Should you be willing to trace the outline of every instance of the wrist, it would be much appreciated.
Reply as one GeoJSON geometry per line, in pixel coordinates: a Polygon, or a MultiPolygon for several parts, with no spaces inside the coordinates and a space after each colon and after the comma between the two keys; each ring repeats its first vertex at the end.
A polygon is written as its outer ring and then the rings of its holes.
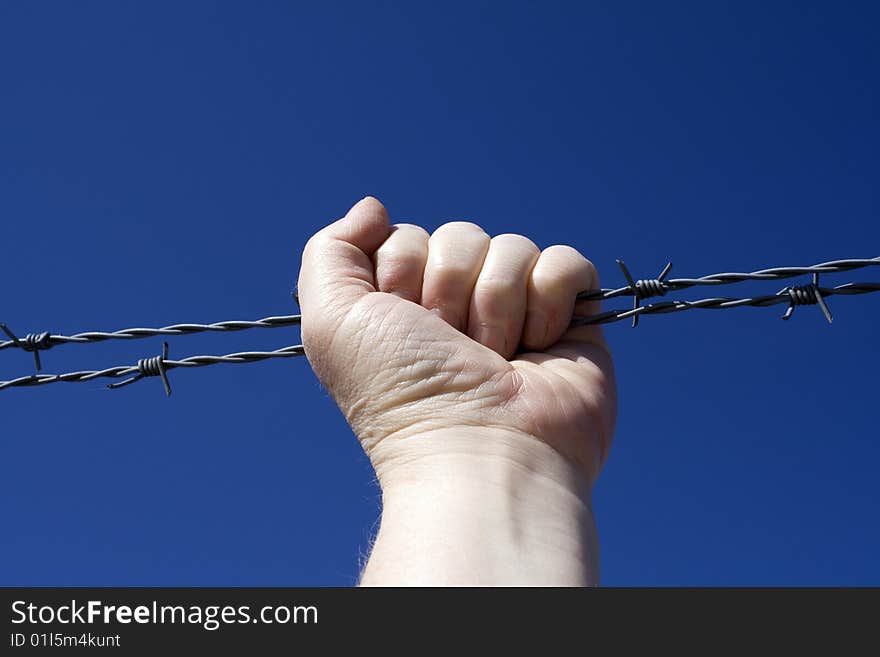
{"type": "Polygon", "coordinates": [[[598,583],[598,545],[591,507],[590,485],[580,469],[546,444],[525,434],[489,428],[468,427],[436,431],[379,446],[371,453],[383,493],[383,516],[372,556],[363,576],[362,584],[588,585],[598,583]]]}

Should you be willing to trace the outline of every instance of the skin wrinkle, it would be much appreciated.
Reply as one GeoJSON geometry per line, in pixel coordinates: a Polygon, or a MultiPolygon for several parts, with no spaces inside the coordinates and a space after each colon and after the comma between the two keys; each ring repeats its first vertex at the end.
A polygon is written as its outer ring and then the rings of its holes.
{"type": "MultiPolygon", "coordinates": [[[[416,349],[418,353],[408,371],[402,372],[398,364],[393,363],[374,376],[369,384],[373,385],[385,379],[381,374],[390,373],[389,382],[384,385],[373,403],[358,397],[349,410],[348,417],[350,422],[359,426],[373,421],[378,424],[373,418],[382,418],[381,426],[386,427],[391,424],[391,431],[397,431],[395,420],[388,421],[390,415],[396,416],[407,404],[423,402],[427,399],[434,399],[435,403],[440,403],[445,398],[455,395],[454,404],[462,404],[461,395],[473,392],[479,399],[482,383],[475,391],[474,382],[480,383],[479,368],[474,366],[465,355],[461,366],[450,365],[451,360],[455,362],[463,350],[458,348],[451,352],[436,349],[434,342],[426,343],[412,340],[412,336],[419,331],[420,326],[406,326],[398,323],[398,327],[403,326],[404,333],[400,342],[406,350],[416,349]],[[417,376],[416,367],[428,370],[427,376],[417,376]],[[431,353],[447,353],[441,360],[431,357],[431,353]],[[406,393],[390,394],[396,389],[405,389],[406,393]],[[442,390],[443,394],[438,398],[436,390],[442,390]]],[[[370,307],[367,312],[356,306],[357,313],[366,324],[375,321],[388,324],[392,318],[393,312],[384,314],[379,320],[371,320],[377,309],[370,307]]],[[[365,436],[372,450],[384,438],[374,430],[369,430],[365,436]]],[[[359,341],[357,347],[359,355],[363,345],[359,341]]],[[[360,303],[369,303],[369,297],[365,297],[360,303]]]]}
{"type": "Polygon", "coordinates": [[[449,223],[428,237],[424,269],[419,260],[419,235],[394,232],[380,203],[366,198],[318,238],[309,241],[300,275],[304,345],[316,374],[338,403],[370,459],[383,493],[382,523],[363,577],[363,584],[502,583],[588,584],[598,581],[596,538],[589,491],[603,463],[613,428],[614,391],[613,370],[600,329],[567,329],[566,315],[574,308],[577,283],[593,277],[588,261],[572,249],[534,251],[535,265],[526,277],[528,240],[515,236],[491,239],[473,223],[449,223]],[[545,355],[526,353],[514,357],[516,332],[520,342],[542,338],[557,345],[533,345],[545,355]],[[405,279],[416,275],[423,287],[422,298],[409,301],[387,291],[419,288],[405,279]],[[484,346],[462,331],[492,327],[484,346]],[[543,312],[548,321],[535,327],[543,312]]]}
{"type": "MultiPolygon", "coordinates": [[[[486,388],[497,388],[497,382],[493,380],[476,388],[471,385],[452,388],[468,396],[449,399],[449,389],[441,397],[433,396],[433,402],[438,406],[435,410],[442,419],[432,420],[427,423],[448,421],[450,414],[443,412],[443,406],[450,406],[452,410],[457,411],[468,410],[460,408],[464,405],[476,403],[478,408],[489,408],[497,412],[498,406],[506,410],[512,399],[523,384],[521,379],[514,369],[511,368],[496,376],[503,379],[513,377],[515,383],[510,394],[503,398],[499,398],[497,394],[488,396],[482,390],[486,388]]],[[[410,390],[408,397],[407,404],[414,404],[423,403],[426,397],[417,390],[410,390]]],[[[395,428],[389,435],[400,434],[411,433],[415,433],[414,427],[405,425],[400,428],[395,428]]],[[[454,373],[440,371],[433,376],[452,377],[453,385],[462,372],[454,373]]],[[[392,410],[400,411],[404,409],[382,408],[381,412],[386,413],[392,410]]],[[[488,420],[483,419],[484,426],[493,426],[488,420]]],[[[453,417],[458,417],[461,413],[453,413],[453,417]]],[[[372,442],[373,449],[379,441],[372,442]]]]}
{"type": "MultiPolygon", "coordinates": [[[[559,417],[564,418],[582,415],[586,415],[587,419],[584,423],[584,427],[577,432],[585,437],[592,435],[599,419],[597,415],[599,406],[580,400],[574,400],[578,405],[578,409],[574,411],[565,407],[565,402],[571,399],[570,395],[552,395],[548,397],[533,397],[539,400],[543,407],[539,413],[534,407],[535,401],[526,394],[521,396],[522,402],[527,408],[521,415],[523,421],[529,425],[530,434],[555,436],[559,433],[557,428],[553,426],[545,426],[539,423],[532,422],[527,418],[538,417],[559,417]],[[547,405],[552,405],[556,409],[547,413],[547,405]]],[[[532,363],[528,363],[535,368],[534,374],[544,379],[547,384],[555,388],[554,379],[560,379],[560,375],[532,363]]],[[[585,458],[579,450],[574,459],[586,468],[590,468],[591,459],[585,458]]]]}
{"type": "MultiPolygon", "coordinates": [[[[353,306],[338,330],[334,332],[329,349],[335,349],[335,343],[340,337],[344,338],[345,344],[354,346],[355,352],[352,361],[355,365],[357,371],[362,360],[364,345],[363,334],[368,326],[375,322],[381,329],[382,324],[388,320],[390,313],[383,314],[377,319],[373,319],[381,309],[377,308],[375,302],[367,303],[371,299],[369,294],[353,306]]],[[[350,378],[352,388],[346,397],[354,400],[344,411],[347,421],[353,425],[358,424],[363,409],[368,408],[370,404],[370,395],[360,394],[357,390],[364,385],[374,383],[368,373],[363,375],[350,378]]]]}
{"type": "Polygon", "coordinates": [[[423,420],[408,420],[412,416],[417,415],[418,411],[410,410],[412,406],[421,403],[425,400],[414,397],[404,405],[394,408],[395,418],[399,415],[403,417],[396,420],[391,428],[387,428],[387,421],[381,437],[371,442],[371,450],[375,449],[382,441],[386,441],[392,438],[399,439],[417,434],[425,429],[415,430],[423,425],[430,427],[439,423],[438,429],[452,418],[456,418],[462,426],[487,426],[509,429],[506,425],[496,425],[486,420],[478,424],[471,421],[467,418],[468,405],[475,403],[477,409],[484,407],[490,407],[489,402],[476,391],[471,390],[472,398],[450,398],[446,395],[433,399],[435,417],[431,417],[423,420]]]}
{"type": "MultiPolygon", "coordinates": [[[[397,295],[410,300],[420,298],[424,266],[427,255],[428,233],[419,227],[420,253],[416,254],[405,250],[391,253],[384,253],[380,261],[380,250],[372,257],[376,271],[376,278],[377,288],[381,291],[397,295]]],[[[393,228],[392,235],[399,230],[398,226],[393,228]]],[[[409,224],[407,230],[414,228],[409,224]]]]}
{"type": "MultiPolygon", "coordinates": [[[[422,378],[419,382],[405,379],[396,382],[397,386],[405,385],[409,391],[404,399],[396,398],[394,402],[387,402],[369,407],[369,417],[384,417],[382,427],[390,427],[391,432],[398,433],[397,420],[389,423],[388,414],[392,411],[397,415],[405,405],[420,402],[427,398],[433,398],[435,404],[442,405],[443,398],[437,398],[433,392],[438,386],[447,388],[445,394],[469,392],[472,388],[470,382],[464,385],[459,384],[461,377],[468,376],[469,364],[466,357],[463,366],[450,368],[447,364],[462,352],[461,348],[457,348],[427,379],[422,378]]],[[[527,418],[537,415],[555,415],[551,413],[542,413],[529,412],[519,414],[523,422],[530,429],[529,434],[541,435],[554,429],[535,425],[527,418]]],[[[537,367],[535,374],[541,377],[552,388],[559,388],[558,380],[564,377],[558,373],[537,367]]],[[[586,426],[593,428],[597,419],[594,409],[597,405],[583,403],[579,412],[588,416],[591,420],[586,426]]],[[[554,396],[554,400],[560,407],[558,414],[562,416],[573,416],[579,413],[564,409],[563,398],[554,396]]],[[[419,352],[430,353],[436,351],[431,343],[419,345],[419,352]]],[[[411,335],[417,331],[419,327],[409,327],[407,331],[407,338],[402,341],[409,346],[411,335]]],[[[375,436],[375,432],[370,432],[371,450],[383,438],[375,436]]],[[[427,363],[434,364],[427,359],[419,358],[414,362],[413,367],[427,363]]],[[[508,400],[501,403],[502,410],[509,410],[512,406],[508,400]]],[[[546,355],[545,360],[566,360],[558,356],[546,355]]],[[[585,459],[579,455],[578,461],[586,465],[585,459]]],[[[464,400],[460,398],[455,400],[455,404],[462,404],[464,400]]],[[[478,400],[483,397],[475,391],[478,400]]],[[[600,451],[604,461],[604,449],[600,451]]]]}

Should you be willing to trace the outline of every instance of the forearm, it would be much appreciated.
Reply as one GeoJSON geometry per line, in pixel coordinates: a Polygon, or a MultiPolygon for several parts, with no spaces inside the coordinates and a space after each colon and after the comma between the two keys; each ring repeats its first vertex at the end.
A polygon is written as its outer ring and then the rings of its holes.
{"type": "Polygon", "coordinates": [[[415,435],[390,448],[388,457],[375,459],[383,494],[383,513],[380,527],[361,585],[594,585],[598,583],[598,541],[591,511],[589,486],[578,470],[552,448],[530,437],[486,428],[477,428],[432,434],[429,441],[415,435]]]}

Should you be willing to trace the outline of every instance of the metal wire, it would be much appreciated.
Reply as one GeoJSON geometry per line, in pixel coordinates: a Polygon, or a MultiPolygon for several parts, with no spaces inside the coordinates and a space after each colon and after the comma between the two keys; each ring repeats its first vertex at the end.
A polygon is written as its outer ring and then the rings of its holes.
{"type": "MultiPolygon", "coordinates": [[[[221,356],[209,355],[192,356],[181,360],[161,360],[161,364],[166,372],[181,367],[189,368],[228,363],[232,364],[257,362],[273,358],[286,358],[303,355],[304,351],[302,345],[295,345],[268,352],[241,352],[221,356]]],[[[83,371],[52,375],[38,374],[0,382],[0,390],[12,387],[20,387],[39,386],[59,382],[85,382],[100,378],[120,378],[144,373],[139,365],[130,365],[113,367],[102,370],[83,371]]]]}
{"type": "MultiPolygon", "coordinates": [[[[880,256],[870,259],[852,259],[832,261],[805,267],[784,267],[761,270],[749,273],[720,273],[695,279],[683,278],[663,280],[671,268],[670,262],[658,279],[634,281],[622,261],[617,261],[629,283],[626,287],[585,291],[578,295],[579,300],[594,300],[609,299],[621,296],[633,296],[638,300],[696,286],[729,284],[751,280],[780,280],[806,274],[843,272],[870,266],[880,265],[880,256]]],[[[56,345],[68,343],[89,343],[117,339],[127,340],[159,336],[193,334],[204,332],[229,332],[257,328],[273,328],[300,325],[300,315],[268,317],[256,320],[233,320],[207,324],[192,323],[172,325],[160,328],[129,328],[111,332],[97,331],[82,332],[70,336],[44,333],[30,334],[24,339],[18,340],[9,332],[10,340],[0,342],[0,350],[16,347],[31,351],[44,350],[56,345]],[[24,341],[33,337],[40,338],[41,342],[34,346],[26,346],[24,341]]],[[[0,328],[8,332],[6,325],[0,323],[0,328]]]]}
{"type": "MultiPolygon", "coordinates": [[[[300,314],[290,316],[274,316],[256,320],[233,320],[207,324],[190,323],[172,325],[160,328],[129,328],[111,332],[95,331],[79,333],[70,336],[51,334],[35,334],[45,336],[42,349],[65,343],[91,343],[117,339],[135,339],[159,336],[192,334],[204,332],[230,332],[256,328],[273,328],[300,325],[300,314]]],[[[15,339],[0,342],[0,350],[12,347],[26,348],[15,339]]],[[[9,329],[5,325],[0,324],[4,331],[9,329]]]]}
{"type": "MultiPolygon", "coordinates": [[[[831,261],[810,266],[798,267],[782,267],[760,270],[748,273],[734,272],[720,273],[698,278],[683,278],[660,280],[661,288],[666,291],[677,291],[696,286],[714,286],[754,280],[781,280],[807,274],[837,273],[849,271],[861,268],[880,265],[880,256],[868,259],[851,259],[831,261]]],[[[628,286],[614,289],[602,289],[581,293],[578,298],[584,300],[596,300],[633,295],[635,286],[631,280],[628,286]]]]}
{"type": "MultiPolygon", "coordinates": [[[[806,267],[781,267],[746,273],[721,273],[694,279],[690,278],[666,279],[673,265],[668,263],[657,279],[634,280],[624,262],[617,261],[628,283],[627,287],[586,291],[578,295],[578,300],[597,300],[628,296],[633,297],[633,308],[612,310],[589,316],[575,316],[570,325],[576,326],[612,323],[631,318],[635,327],[642,315],[674,313],[694,309],[727,309],[744,306],[765,307],[787,303],[788,307],[782,318],[788,320],[797,306],[818,304],[829,323],[833,318],[824,298],[839,295],[858,295],[880,291],[880,283],[849,283],[832,288],[819,286],[819,274],[844,272],[865,267],[880,265],[880,257],[870,259],[852,259],[832,261],[806,267]],[[674,300],[641,305],[645,299],[696,286],[715,286],[755,280],[780,280],[812,273],[812,283],[808,285],[788,286],[771,295],[744,298],[718,297],[693,300],[674,300]]],[[[60,374],[36,374],[0,382],[0,390],[15,387],[39,386],[59,382],[85,382],[100,378],[131,378],[108,386],[112,388],[122,387],[146,377],[161,376],[167,395],[172,394],[166,372],[181,367],[198,367],[226,363],[249,363],[275,358],[288,358],[305,354],[302,345],[289,346],[274,351],[242,352],[220,356],[193,356],[179,360],[168,360],[167,342],[162,355],[139,359],[138,364],[60,374]]],[[[177,324],[159,328],[130,328],[111,332],[93,331],[66,336],[45,332],[28,334],[20,339],[3,323],[0,327],[10,339],[0,343],[0,350],[13,347],[34,353],[37,372],[42,368],[38,352],[62,344],[82,344],[117,339],[129,340],[159,336],[191,334],[205,332],[230,332],[256,328],[274,328],[300,325],[301,315],[267,317],[259,320],[233,320],[207,324],[177,324]]]]}
{"type": "MultiPolygon", "coordinates": [[[[667,301],[644,305],[630,310],[613,310],[586,317],[576,317],[572,322],[572,326],[607,324],[642,315],[673,313],[693,309],[727,309],[746,306],[761,307],[789,304],[792,309],[796,305],[804,305],[818,302],[804,298],[794,302],[789,293],[790,287],[775,294],[749,298],[709,298],[691,301],[667,301]]],[[[880,283],[851,283],[831,288],[818,288],[823,298],[835,295],[858,295],[880,291],[880,283]]],[[[783,319],[789,318],[783,315],[783,319]]]]}

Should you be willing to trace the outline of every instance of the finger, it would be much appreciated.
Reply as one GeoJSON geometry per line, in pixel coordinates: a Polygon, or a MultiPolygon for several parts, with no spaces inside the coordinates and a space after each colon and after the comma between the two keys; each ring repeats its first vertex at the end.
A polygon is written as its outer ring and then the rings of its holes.
{"type": "Polygon", "coordinates": [[[376,198],[368,197],[354,205],[344,217],[324,228],[311,238],[304,249],[298,283],[299,302],[303,317],[303,332],[311,321],[337,321],[361,297],[375,290],[374,270],[371,255],[386,239],[390,231],[388,215],[383,205],[376,198]]]}
{"type": "Polygon", "coordinates": [[[429,235],[423,228],[410,224],[395,224],[389,237],[376,251],[373,257],[375,269],[376,288],[382,292],[386,292],[417,303],[421,301],[422,283],[428,255],[428,245],[429,235]]]}
{"type": "Polygon", "coordinates": [[[467,325],[471,294],[488,249],[491,238],[478,226],[468,222],[451,222],[440,227],[430,236],[428,255],[423,281],[421,305],[435,312],[456,329],[464,331],[467,325]]]}
{"type": "Polygon", "coordinates": [[[475,284],[470,304],[468,326],[468,335],[506,358],[513,356],[520,341],[526,312],[528,282],[531,271],[541,253],[538,247],[528,239],[520,235],[504,234],[492,238],[481,270],[475,284]]]}
{"type": "MultiPolygon", "coordinates": [[[[592,326],[569,328],[575,308],[577,293],[599,287],[598,275],[592,263],[571,246],[556,245],[543,250],[532,271],[529,281],[526,317],[522,342],[527,348],[540,351],[562,339],[595,343],[602,341],[601,328],[592,326]]],[[[595,314],[599,309],[599,301],[582,301],[577,303],[578,315],[595,314]]]]}

